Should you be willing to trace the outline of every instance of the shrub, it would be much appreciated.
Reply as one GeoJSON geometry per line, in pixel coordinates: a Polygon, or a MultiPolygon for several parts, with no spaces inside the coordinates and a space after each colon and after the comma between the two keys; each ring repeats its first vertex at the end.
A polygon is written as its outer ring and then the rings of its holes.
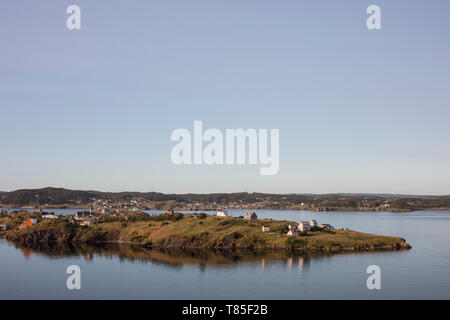
{"type": "Polygon", "coordinates": [[[145,220],[158,221],[178,221],[184,218],[184,216],[182,213],[178,213],[171,215],[166,213],[164,214],[148,216],[149,217],[145,220]]]}
{"type": "Polygon", "coordinates": [[[184,218],[184,215],[180,213],[176,213],[175,215],[172,215],[172,219],[170,220],[178,221],[184,218]]]}
{"type": "Polygon", "coordinates": [[[287,239],[287,243],[292,246],[295,247],[304,247],[308,244],[307,243],[306,239],[293,238],[291,237],[287,239]]]}
{"type": "Polygon", "coordinates": [[[230,220],[226,219],[228,220],[224,220],[218,223],[220,224],[217,225],[221,226],[225,226],[230,224],[230,220]]]}
{"type": "Polygon", "coordinates": [[[238,232],[233,232],[231,235],[233,239],[238,239],[244,236],[240,233],[238,232]]]}

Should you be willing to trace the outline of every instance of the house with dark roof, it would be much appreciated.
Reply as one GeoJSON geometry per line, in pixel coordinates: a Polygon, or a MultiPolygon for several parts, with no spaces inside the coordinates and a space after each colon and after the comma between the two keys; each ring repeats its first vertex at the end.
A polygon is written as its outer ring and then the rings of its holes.
{"type": "Polygon", "coordinates": [[[256,214],[257,213],[253,212],[250,211],[246,213],[244,217],[244,219],[249,220],[256,220],[258,219],[256,214]]]}

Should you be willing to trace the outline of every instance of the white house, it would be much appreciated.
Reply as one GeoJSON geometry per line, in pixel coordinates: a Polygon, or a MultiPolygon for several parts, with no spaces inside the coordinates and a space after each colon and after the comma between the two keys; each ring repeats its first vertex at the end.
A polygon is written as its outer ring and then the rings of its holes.
{"type": "Polygon", "coordinates": [[[56,215],[52,214],[47,214],[40,216],[44,219],[58,219],[58,217],[56,215]]]}
{"type": "Polygon", "coordinates": [[[299,234],[297,229],[291,229],[287,232],[287,236],[298,236],[299,234]]]}
{"type": "Polygon", "coordinates": [[[301,221],[298,226],[299,231],[305,232],[306,231],[310,231],[310,222],[308,221],[301,221]]]}
{"type": "Polygon", "coordinates": [[[92,224],[92,219],[86,219],[79,222],[80,227],[81,226],[87,226],[92,224]]]}
{"type": "Polygon", "coordinates": [[[79,221],[81,221],[89,219],[93,219],[95,216],[89,212],[85,211],[78,211],[80,212],[76,212],[74,216],[74,220],[79,221]]]}
{"type": "Polygon", "coordinates": [[[227,210],[223,209],[221,209],[217,211],[217,216],[222,217],[228,217],[230,216],[227,210]]]}
{"type": "Polygon", "coordinates": [[[262,232],[270,232],[270,227],[266,226],[262,226],[262,232]]]}
{"type": "Polygon", "coordinates": [[[257,216],[255,212],[252,212],[250,211],[246,213],[244,217],[244,219],[249,220],[257,220],[257,216]]]}
{"type": "Polygon", "coordinates": [[[311,229],[313,227],[317,227],[317,221],[315,220],[310,220],[309,222],[311,229]]]}

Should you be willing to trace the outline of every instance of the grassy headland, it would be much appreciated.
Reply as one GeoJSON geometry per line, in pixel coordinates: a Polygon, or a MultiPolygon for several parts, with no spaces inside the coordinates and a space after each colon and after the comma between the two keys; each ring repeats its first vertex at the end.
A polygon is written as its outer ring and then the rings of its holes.
{"type": "Polygon", "coordinates": [[[25,243],[93,243],[122,242],[153,248],[185,248],[246,249],[283,249],[325,251],[355,250],[396,249],[411,248],[403,239],[398,237],[374,235],[350,230],[330,230],[317,228],[294,237],[287,236],[288,225],[297,223],[288,221],[266,220],[255,220],[251,221],[240,218],[224,218],[202,214],[182,214],[151,216],[136,214],[127,218],[114,221],[104,220],[88,226],[82,226],[71,222],[70,218],[50,219],[40,219],[38,212],[28,214],[12,214],[8,217],[0,218],[0,224],[7,224],[12,228],[2,234],[9,240],[25,243]],[[36,225],[22,229],[17,228],[26,217],[36,217],[39,221],[36,225]],[[270,232],[262,232],[262,225],[270,227],[270,232]]]}

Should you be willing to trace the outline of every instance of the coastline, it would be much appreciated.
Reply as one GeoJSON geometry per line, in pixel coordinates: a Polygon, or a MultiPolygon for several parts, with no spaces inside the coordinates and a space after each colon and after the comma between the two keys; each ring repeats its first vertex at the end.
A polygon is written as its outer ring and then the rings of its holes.
{"type": "Polygon", "coordinates": [[[222,218],[214,216],[195,214],[179,214],[177,220],[173,220],[169,217],[160,217],[158,221],[148,219],[140,221],[104,222],[86,226],[71,224],[67,220],[51,221],[42,220],[34,226],[23,229],[14,228],[3,232],[7,240],[19,243],[29,244],[38,243],[59,243],[63,244],[78,243],[88,244],[115,243],[130,244],[147,248],[216,249],[233,250],[237,249],[264,250],[326,251],[332,252],[351,251],[398,250],[412,249],[405,239],[397,237],[377,235],[342,229],[332,230],[319,228],[293,236],[286,235],[289,225],[296,222],[265,219],[250,221],[239,218],[222,218]],[[269,227],[272,232],[264,232],[260,230],[264,226],[269,227]]]}
{"type": "Polygon", "coordinates": [[[92,208],[96,209],[121,210],[127,209],[150,210],[206,211],[222,209],[235,210],[241,209],[246,210],[301,210],[322,212],[323,211],[368,211],[407,212],[427,210],[450,210],[450,195],[375,194],[365,193],[334,193],[322,194],[300,193],[277,194],[273,193],[250,192],[187,194],[174,194],[155,192],[106,192],[90,190],[73,190],[62,188],[47,187],[38,189],[23,189],[0,193],[0,207],[49,210],[55,209],[85,209],[92,208]]]}
{"type": "MultiPolygon", "coordinates": [[[[351,207],[332,207],[310,208],[300,208],[295,206],[289,207],[265,206],[257,206],[253,207],[241,207],[231,208],[228,210],[267,210],[290,211],[324,212],[389,212],[393,213],[427,211],[450,211],[450,207],[436,207],[428,208],[406,209],[394,209],[390,208],[384,209],[368,207],[359,207],[355,208],[351,207]]],[[[31,210],[44,210],[42,211],[51,210],[88,210],[92,207],[88,205],[71,206],[67,205],[53,205],[41,207],[42,206],[22,206],[6,205],[0,203],[0,209],[31,210]]],[[[204,207],[199,207],[194,209],[187,207],[171,206],[171,210],[188,212],[211,211],[216,211],[222,209],[224,206],[204,207]]],[[[139,210],[152,211],[150,210],[159,211],[165,211],[169,209],[166,206],[161,208],[143,208],[139,210]]]]}

